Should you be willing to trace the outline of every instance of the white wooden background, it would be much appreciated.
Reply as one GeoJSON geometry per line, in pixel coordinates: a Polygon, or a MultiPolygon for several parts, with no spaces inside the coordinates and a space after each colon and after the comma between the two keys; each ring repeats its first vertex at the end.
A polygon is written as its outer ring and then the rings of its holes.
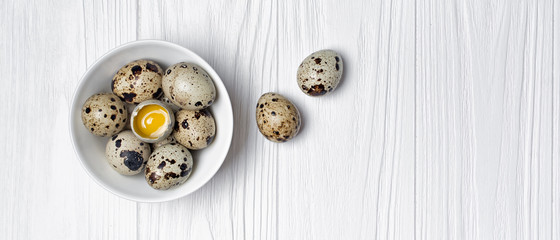
{"type": "Polygon", "coordinates": [[[396,239],[560,239],[560,21],[560,2],[552,0],[426,0],[322,1],[318,0],[160,1],[145,0],[121,1],[32,1],[0,0],[0,239],[396,239]],[[190,48],[208,61],[222,78],[233,101],[236,128],[230,153],[221,169],[211,181],[193,195],[174,201],[156,204],[137,203],[117,198],[94,183],[80,166],[69,139],[68,117],[72,94],[82,74],[101,55],[120,44],[140,39],[163,39],[190,48]],[[254,118],[254,104],[261,93],[274,90],[290,98],[300,108],[304,121],[300,136],[285,144],[268,143],[258,132],[254,118]],[[310,98],[301,93],[296,84],[296,68],[305,56],[324,47],[340,51],[345,62],[345,76],[338,90],[323,98],[310,98]]]}

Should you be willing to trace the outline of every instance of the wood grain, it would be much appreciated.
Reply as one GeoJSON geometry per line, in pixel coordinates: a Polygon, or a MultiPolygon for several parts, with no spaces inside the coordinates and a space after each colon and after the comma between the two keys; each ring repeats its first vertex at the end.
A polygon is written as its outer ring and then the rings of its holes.
{"type": "MultiPolygon", "coordinates": [[[[376,235],[381,238],[411,238],[413,221],[413,98],[405,98],[413,95],[413,23],[411,2],[405,2],[347,6],[340,11],[317,8],[315,3],[283,2],[260,3],[250,2],[223,6],[219,4],[204,6],[176,3],[140,1],[139,38],[164,38],[192,49],[207,59],[223,78],[233,100],[236,126],[230,157],[215,178],[197,193],[173,203],[178,205],[170,208],[168,204],[139,204],[140,236],[164,238],[174,236],[219,238],[220,234],[245,239],[356,238],[376,235]],[[288,97],[299,107],[304,119],[304,127],[299,137],[286,144],[273,144],[261,138],[254,123],[254,104],[261,93],[275,91],[288,97]],[[347,67],[345,79],[349,79],[330,98],[312,99],[300,93],[295,80],[296,67],[306,55],[322,48],[333,48],[341,52],[347,67]],[[196,15],[174,15],[177,8],[208,12],[210,16],[202,20],[196,15]],[[355,12],[361,13],[352,23],[342,26],[341,21],[355,12]],[[190,218],[168,218],[178,212],[189,212],[190,218]],[[368,15],[367,11],[386,12],[381,19],[368,15]],[[370,89],[374,92],[356,93],[356,89],[370,89]],[[341,44],[348,41],[356,43],[346,47],[341,44]],[[229,15],[242,10],[245,15],[229,15]],[[375,68],[366,67],[380,63],[381,67],[375,68]],[[375,115],[386,116],[371,121],[375,115]],[[171,226],[186,226],[180,229],[171,226]],[[354,95],[350,99],[343,95],[354,95]]],[[[333,1],[325,5],[337,4],[333,1]]]]}
{"type": "Polygon", "coordinates": [[[553,67],[552,96],[553,100],[552,105],[552,149],[552,186],[551,190],[552,198],[552,207],[551,211],[552,221],[552,239],[560,239],[560,4],[554,1],[553,6],[554,11],[553,16],[554,21],[553,22],[553,67]]]}
{"type": "Polygon", "coordinates": [[[102,54],[118,44],[134,40],[135,28],[133,21],[132,33],[127,36],[121,35],[130,10],[106,2],[87,2],[83,4],[75,1],[37,2],[1,1],[1,51],[0,64],[6,71],[2,79],[2,89],[12,93],[1,95],[2,123],[0,127],[3,136],[0,146],[0,158],[3,164],[0,190],[3,194],[0,206],[0,232],[5,239],[86,239],[117,239],[134,238],[136,233],[136,204],[119,198],[102,189],[90,180],[78,162],[71,146],[68,129],[68,112],[74,88],[88,65],[102,54]]]}
{"type": "Polygon", "coordinates": [[[0,0],[0,65],[2,69],[0,103],[0,161],[2,168],[0,176],[0,235],[6,239],[460,239],[560,239],[560,26],[560,4],[552,0],[481,0],[465,1],[421,0],[341,1],[328,0],[286,1],[148,1],[26,1],[0,0]],[[209,62],[224,81],[232,100],[236,128],[230,152],[222,168],[209,183],[188,197],[169,202],[152,204],[124,201],[101,188],[88,177],[71,148],[67,124],[72,94],[82,74],[103,54],[121,44],[139,39],[163,39],[189,48],[209,62]],[[269,142],[256,130],[254,105],[261,93],[276,91],[292,100],[302,113],[303,127],[298,137],[282,145],[269,142]],[[339,88],[330,95],[318,99],[302,95],[296,83],[297,66],[309,53],[326,48],[337,50],[343,56],[345,72],[339,88]]]}
{"type": "MultiPolygon", "coordinates": [[[[110,50],[122,44],[136,40],[136,1],[130,1],[83,1],[82,10],[82,17],[83,55],[80,56],[85,59],[85,63],[88,68],[94,61],[110,50]]],[[[137,235],[137,204],[127,200],[121,199],[102,189],[96,184],[90,184],[90,189],[86,198],[88,201],[88,211],[84,214],[88,221],[86,227],[89,239],[134,239],[137,235]]],[[[68,107],[70,107],[71,99],[68,99],[68,107]]],[[[78,83],[79,78],[76,78],[74,83],[78,83]]],[[[84,67],[81,73],[86,72],[84,67]]]]}
{"type": "Polygon", "coordinates": [[[370,1],[341,4],[337,1],[281,1],[279,5],[279,91],[294,100],[303,114],[304,128],[299,137],[289,144],[279,145],[280,177],[280,239],[412,239],[413,235],[414,204],[413,200],[414,172],[414,122],[414,58],[413,1],[370,1]],[[342,84],[330,96],[319,98],[310,98],[302,94],[294,82],[298,65],[308,54],[324,48],[330,48],[340,52],[344,61],[344,74],[342,84]]]}
{"type": "Polygon", "coordinates": [[[417,32],[416,127],[417,131],[416,180],[417,193],[416,218],[416,239],[466,239],[485,238],[508,239],[551,239],[552,210],[551,201],[552,127],[551,123],[552,83],[552,1],[459,2],[439,1],[418,1],[417,6],[417,32]]]}
{"type": "Polygon", "coordinates": [[[234,137],[228,158],[216,176],[200,190],[189,196],[171,203],[153,204],[139,204],[138,214],[139,220],[139,237],[148,239],[181,236],[187,238],[210,239],[259,239],[274,238],[276,234],[277,217],[276,190],[276,146],[272,144],[265,145],[254,124],[254,105],[263,90],[276,82],[276,60],[274,48],[276,44],[276,15],[274,15],[272,3],[247,2],[223,3],[218,2],[198,4],[181,2],[171,3],[165,2],[141,1],[139,7],[141,16],[139,24],[139,38],[161,38],[174,42],[191,49],[209,62],[213,66],[224,82],[232,100],[235,124],[234,137]],[[181,14],[175,9],[184,9],[190,12],[209,13],[204,17],[198,14],[181,14]],[[171,217],[186,214],[184,217],[171,217]]]}

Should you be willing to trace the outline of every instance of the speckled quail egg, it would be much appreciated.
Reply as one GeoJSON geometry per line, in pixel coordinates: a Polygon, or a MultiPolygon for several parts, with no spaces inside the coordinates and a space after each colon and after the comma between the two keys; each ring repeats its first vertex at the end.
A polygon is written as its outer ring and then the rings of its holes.
{"type": "Polygon", "coordinates": [[[297,135],[300,129],[301,123],[301,119],[300,114],[296,106],[290,101],[281,95],[276,93],[269,92],[262,95],[259,99],[256,108],[256,119],[259,130],[268,140],[275,142],[285,142],[291,139],[297,135]]]}
{"type": "Polygon", "coordinates": [[[125,65],[117,72],[113,78],[111,87],[113,92],[127,103],[134,103],[136,104],[149,99],[158,99],[162,94],[162,81],[163,69],[156,63],[149,60],[136,60],[125,65]]]}
{"type": "Polygon", "coordinates": [[[197,150],[205,148],[212,143],[215,136],[216,127],[214,119],[210,112],[205,109],[197,111],[182,110],[176,113],[175,118],[175,124],[173,134],[174,138],[181,144],[190,149],[197,150]]]}
{"type": "Polygon", "coordinates": [[[341,56],[336,52],[332,50],[320,50],[306,57],[300,65],[297,72],[297,81],[300,88],[304,93],[310,96],[322,96],[336,89],[340,81],[343,71],[343,64],[341,56]]]}
{"type": "Polygon", "coordinates": [[[171,135],[170,134],[167,138],[159,142],[153,143],[151,145],[154,150],[164,145],[171,143],[177,143],[177,142],[173,136],[171,135]]]}
{"type": "Polygon", "coordinates": [[[184,183],[190,177],[193,167],[193,159],[191,154],[187,148],[179,144],[170,143],[157,148],[150,156],[145,171],[145,179],[152,188],[160,190],[165,190],[184,183]]]}
{"type": "Polygon", "coordinates": [[[162,84],[164,94],[176,105],[184,109],[191,110],[193,111],[203,109],[209,106],[214,102],[216,95],[216,90],[212,80],[206,71],[196,64],[183,62],[170,66],[164,73],[162,84]]]}
{"type": "Polygon", "coordinates": [[[113,136],[108,142],[106,146],[106,159],[110,166],[119,173],[125,175],[134,175],[142,171],[143,166],[146,164],[151,152],[149,144],[143,142],[137,138],[135,136],[129,129],[113,136]]]}
{"type": "Polygon", "coordinates": [[[95,135],[104,137],[107,136],[111,136],[123,130],[128,118],[128,112],[124,103],[116,96],[110,93],[99,93],[101,94],[96,94],[87,99],[82,108],[82,113],[81,115],[83,124],[89,131],[95,135]]]}
{"type": "Polygon", "coordinates": [[[173,103],[167,96],[163,95],[162,96],[160,99],[160,101],[168,105],[170,109],[172,109],[173,112],[177,112],[177,111],[181,110],[181,108],[173,103]]]}

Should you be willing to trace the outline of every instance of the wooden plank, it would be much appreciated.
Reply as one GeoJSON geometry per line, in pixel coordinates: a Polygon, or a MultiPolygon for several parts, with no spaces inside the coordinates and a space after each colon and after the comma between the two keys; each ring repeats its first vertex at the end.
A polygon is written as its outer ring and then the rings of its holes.
{"type": "Polygon", "coordinates": [[[521,238],[526,239],[551,238],[551,210],[552,124],[552,1],[468,1],[417,1],[417,25],[416,150],[416,239],[460,239],[491,238],[506,239],[521,238]]]}
{"type": "Polygon", "coordinates": [[[414,0],[387,1],[342,2],[336,1],[279,1],[279,42],[278,91],[290,97],[299,107],[304,119],[302,132],[295,140],[278,146],[279,181],[278,200],[279,205],[278,218],[279,239],[413,239],[414,224],[414,13],[414,0]],[[340,86],[330,95],[318,98],[309,97],[301,93],[296,83],[296,71],[301,61],[312,52],[328,47],[340,52],[344,61],[344,75],[340,86]]]}
{"type": "MultiPolygon", "coordinates": [[[[100,57],[112,49],[122,44],[136,40],[137,17],[136,13],[136,1],[130,0],[124,1],[83,1],[83,20],[82,18],[84,40],[83,45],[85,48],[84,55],[86,62],[86,66],[90,66],[100,57]]],[[[87,232],[90,239],[131,239],[136,238],[137,230],[137,204],[113,195],[96,184],[89,184],[88,191],[86,197],[88,205],[88,211],[86,216],[88,220],[87,232]]]]}
{"type": "Polygon", "coordinates": [[[57,239],[61,238],[80,239],[126,239],[136,237],[136,203],[120,199],[97,186],[87,175],[80,165],[72,149],[67,125],[70,106],[74,89],[87,66],[103,53],[117,44],[135,39],[135,17],[128,7],[106,1],[81,3],[73,1],[38,2],[16,1],[0,1],[1,7],[0,64],[3,68],[2,87],[6,94],[0,94],[2,118],[0,129],[3,139],[0,149],[0,157],[3,167],[0,176],[2,196],[0,203],[0,231],[4,239],[57,239]],[[132,33],[123,37],[124,24],[130,19],[132,33]]]}
{"type": "Polygon", "coordinates": [[[553,98],[552,109],[553,113],[552,116],[553,120],[552,122],[553,126],[552,135],[553,135],[552,142],[553,151],[552,152],[552,186],[551,190],[552,198],[552,239],[560,239],[560,3],[554,1],[553,34],[553,79],[552,86],[553,92],[552,94],[553,98]]]}

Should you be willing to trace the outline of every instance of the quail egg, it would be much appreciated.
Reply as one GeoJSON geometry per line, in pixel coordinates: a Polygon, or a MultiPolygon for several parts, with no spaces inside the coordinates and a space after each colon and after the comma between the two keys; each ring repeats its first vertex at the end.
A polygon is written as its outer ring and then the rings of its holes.
{"type": "Polygon", "coordinates": [[[112,80],[111,88],[113,92],[127,103],[134,103],[136,104],[149,99],[158,99],[162,94],[162,78],[163,72],[161,67],[155,62],[148,60],[136,60],[125,65],[116,73],[112,80]]]}
{"type": "Polygon", "coordinates": [[[145,179],[152,188],[160,190],[165,190],[183,183],[188,179],[191,174],[193,167],[193,159],[191,154],[187,148],[179,144],[170,143],[157,148],[150,156],[145,171],[145,179]]]}
{"type": "Polygon", "coordinates": [[[137,138],[135,136],[129,129],[113,136],[108,142],[106,146],[106,159],[110,166],[119,173],[125,175],[134,175],[142,171],[143,166],[145,165],[151,153],[151,150],[149,144],[143,142],[137,138]]]}
{"type": "Polygon", "coordinates": [[[196,64],[190,63],[183,62],[170,66],[164,73],[162,84],[164,95],[172,101],[176,105],[184,109],[191,110],[191,111],[203,109],[209,106],[214,102],[216,95],[216,90],[212,80],[206,71],[196,64]]]}
{"type": "Polygon", "coordinates": [[[196,150],[205,148],[212,143],[215,136],[216,127],[214,119],[210,112],[205,109],[197,111],[182,110],[176,113],[175,118],[175,124],[173,134],[174,138],[181,144],[189,149],[196,150]]]}
{"type": "Polygon", "coordinates": [[[300,88],[304,93],[310,96],[322,96],[336,89],[340,81],[343,71],[343,64],[341,56],[336,52],[332,50],[320,50],[306,57],[300,65],[297,72],[297,81],[300,88]]]}
{"type": "Polygon", "coordinates": [[[110,93],[99,93],[101,94],[96,94],[87,99],[82,108],[81,115],[83,124],[89,131],[95,135],[104,137],[113,135],[123,130],[128,118],[128,112],[124,103],[116,96],[110,93]]]}
{"type": "Polygon", "coordinates": [[[276,93],[269,92],[262,95],[259,99],[256,108],[256,117],[257,125],[261,134],[271,141],[276,142],[285,142],[291,139],[297,135],[300,129],[301,123],[301,119],[300,114],[296,106],[290,101],[281,95],[276,93]]]}

